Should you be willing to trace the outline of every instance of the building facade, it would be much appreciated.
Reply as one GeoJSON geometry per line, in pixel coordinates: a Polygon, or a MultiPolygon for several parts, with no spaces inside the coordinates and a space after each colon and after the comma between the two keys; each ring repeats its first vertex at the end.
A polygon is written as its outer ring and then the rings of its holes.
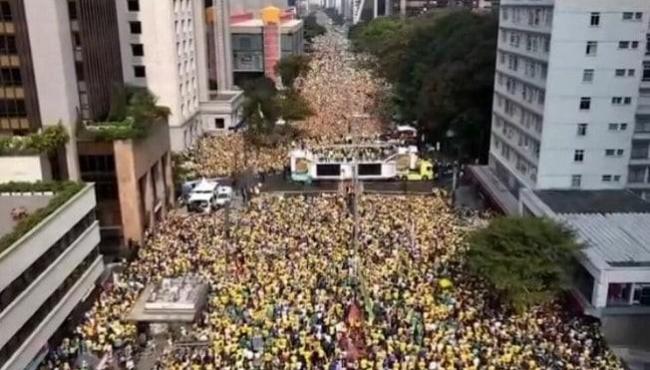
{"type": "MultiPolygon", "coordinates": [[[[95,216],[95,198],[93,185],[86,186],[17,241],[0,253],[0,328],[0,370],[25,369],[39,362],[39,355],[46,352],[48,342],[72,312],[94,289],[97,281],[104,270],[104,266],[98,247],[100,241],[99,226],[95,216]]],[[[7,202],[12,202],[13,195],[0,195],[0,208],[7,202]]],[[[32,195],[23,195],[20,203],[26,202],[32,195]]]]}
{"type": "Polygon", "coordinates": [[[521,188],[542,189],[621,189],[647,177],[628,171],[636,166],[635,157],[641,156],[641,146],[636,138],[643,134],[643,123],[645,79],[650,77],[645,60],[648,53],[646,42],[649,32],[650,2],[642,0],[626,0],[614,2],[603,0],[565,0],[561,1],[503,0],[500,4],[500,12],[489,167],[515,198],[521,188]]]}
{"type": "Polygon", "coordinates": [[[122,65],[125,83],[146,88],[159,98],[158,104],[169,107],[172,113],[169,120],[172,147],[173,151],[181,151],[191,146],[202,134],[199,113],[200,100],[207,99],[207,88],[200,85],[207,84],[207,69],[205,57],[205,35],[203,18],[204,0],[178,0],[168,1],[146,0],[116,1],[121,43],[122,65]]]}
{"type": "Polygon", "coordinates": [[[20,0],[2,0],[0,4],[0,76],[0,135],[23,135],[60,122],[65,126],[71,138],[65,149],[52,158],[55,177],[75,179],[79,177],[75,138],[76,124],[83,119],[100,119],[108,112],[111,85],[121,82],[118,41],[116,29],[115,10],[111,0],[82,0],[39,2],[20,0]]]}
{"type": "Polygon", "coordinates": [[[97,217],[100,223],[102,240],[102,253],[113,256],[129,249],[122,248],[128,246],[142,245],[146,230],[152,228],[163,219],[174,204],[175,200],[170,143],[170,128],[164,121],[152,125],[146,138],[105,142],[80,141],[78,146],[81,176],[84,181],[95,183],[97,198],[97,217]]]}

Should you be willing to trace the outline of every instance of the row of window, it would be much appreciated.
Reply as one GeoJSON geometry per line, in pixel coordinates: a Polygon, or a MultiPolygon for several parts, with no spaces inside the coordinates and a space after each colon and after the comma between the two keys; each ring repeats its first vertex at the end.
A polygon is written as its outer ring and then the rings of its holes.
{"type": "Polygon", "coordinates": [[[0,292],[0,313],[24,291],[58,258],[62,255],[95,220],[95,213],[93,209],[81,219],[66,233],[58,240],[34,262],[19,276],[0,292]]]}
{"type": "Polygon", "coordinates": [[[27,321],[0,350],[0,369],[5,364],[33,333],[36,329],[51,312],[54,307],[60,303],[63,298],[77,282],[89,268],[99,255],[98,247],[95,247],[64,281],[48,298],[27,321]]]}
{"type": "MultiPolygon", "coordinates": [[[[624,154],[624,149],[605,149],[603,154],[607,157],[622,157],[624,154]]],[[[583,162],[585,158],[585,150],[581,149],[577,149],[575,150],[574,151],[574,162],[583,162]]]]}
{"type": "MultiPolygon", "coordinates": [[[[596,56],[598,51],[598,47],[599,41],[587,41],[586,43],[585,54],[588,56],[596,56]]],[[[627,41],[618,41],[618,49],[627,49],[634,50],[639,48],[640,42],[635,40],[631,41],[627,41]]]]}
{"type": "MultiPolygon", "coordinates": [[[[612,183],[610,182],[619,183],[621,180],[621,175],[613,174],[605,174],[601,176],[601,181],[605,183],[612,183]]],[[[578,174],[575,174],[571,176],[571,187],[574,188],[580,188],[582,184],[582,175],[578,174]]]]}
{"type": "MultiPolygon", "coordinates": [[[[627,130],[628,124],[626,123],[609,123],[608,126],[608,130],[611,131],[623,131],[627,130]]],[[[579,123],[577,126],[577,135],[580,136],[586,136],[587,134],[588,124],[586,123],[579,123]]]]}
{"type": "Polygon", "coordinates": [[[495,98],[496,98],[498,107],[502,107],[505,114],[514,119],[517,116],[519,116],[520,124],[528,129],[534,129],[538,133],[542,133],[542,118],[541,116],[514,102],[509,99],[505,98],[497,93],[495,98]]]}
{"type": "MultiPolygon", "coordinates": [[[[622,12],[622,20],[627,21],[641,21],[643,16],[643,12],[622,12]]],[[[590,26],[595,27],[600,26],[601,14],[600,12],[591,12],[590,15],[590,26]]]]}
{"type": "MultiPolygon", "coordinates": [[[[614,70],[614,77],[634,77],[636,74],[636,69],[627,69],[622,68],[614,70]]],[[[582,81],[586,83],[590,83],[594,81],[595,75],[595,69],[584,69],[583,74],[582,81]]],[[[647,72],[650,73],[650,70],[647,72]]],[[[645,76],[645,69],[644,74],[645,76]]]]}
{"type": "MultiPolygon", "coordinates": [[[[616,96],[611,98],[611,104],[616,106],[621,105],[631,105],[632,101],[632,97],[626,97],[616,96]]],[[[579,108],[581,111],[590,110],[591,108],[592,98],[590,97],[581,97],[580,99],[579,108]]]]}
{"type": "Polygon", "coordinates": [[[542,52],[547,54],[550,50],[550,37],[547,35],[528,33],[523,31],[505,30],[501,29],[501,41],[504,43],[508,42],[511,47],[519,48],[523,39],[525,46],[526,51],[534,53],[542,52]]]}
{"type": "Polygon", "coordinates": [[[515,94],[520,93],[522,100],[531,103],[535,102],[543,106],[545,97],[545,93],[542,89],[535,87],[529,85],[521,82],[513,78],[505,76],[502,74],[498,74],[498,78],[497,80],[498,84],[502,86],[505,85],[507,91],[511,94],[515,94]]]}
{"type": "Polygon", "coordinates": [[[500,149],[501,156],[506,160],[514,162],[516,168],[522,175],[527,176],[532,180],[536,182],[536,174],[537,170],[534,164],[532,164],[529,162],[522,156],[511,148],[506,142],[502,142],[497,136],[493,136],[492,141],[496,149],[500,149]]]}
{"type": "Polygon", "coordinates": [[[520,24],[525,23],[533,27],[546,26],[550,26],[552,22],[553,12],[553,8],[549,7],[513,7],[501,6],[501,15],[503,20],[506,21],[511,20],[513,24],[520,24]]]}

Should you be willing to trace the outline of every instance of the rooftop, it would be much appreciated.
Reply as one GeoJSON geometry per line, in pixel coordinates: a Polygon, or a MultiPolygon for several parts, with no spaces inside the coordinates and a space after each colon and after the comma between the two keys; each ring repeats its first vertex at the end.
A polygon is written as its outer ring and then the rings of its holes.
{"type": "Polygon", "coordinates": [[[188,276],[177,278],[166,278],[155,284],[147,286],[136,302],[129,316],[132,321],[152,322],[191,322],[195,320],[198,314],[206,302],[208,289],[207,284],[192,276],[188,276]]]}
{"type": "Polygon", "coordinates": [[[22,207],[27,214],[30,214],[37,210],[46,206],[54,195],[29,195],[25,194],[17,195],[10,195],[3,193],[0,196],[0,238],[11,232],[15,227],[18,222],[12,215],[12,211],[20,209],[22,207]]]}
{"type": "Polygon", "coordinates": [[[642,199],[630,191],[624,190],[542,190],[534,192],[551,210],[557,214],[575,213],[580,214],[609,213],[650,213],[650,203],[642,199]]]}
{"type": "Polygon", "coordinates": [[[558,219],[564,222],[575,231],[583,242],[587,245],[584,252],[592,261],[603,261],[613,267],[650,267],[650,213],[612,213],[606,214],[586,213],[559,214],[558,219]]]}
{"type": "Polygon", "coordinates": [[[34,228],[39,226],[41,222],[54,213],[77,193],[83,189],[86,185],[74,182],[65,182],[46,181],[33,183],[23,182],[0,183],[0,254],[5,250],[10,247],[22,237],[30,232],[34,228]],[[15,215],[23,216],[17,219],[15,215]]]}

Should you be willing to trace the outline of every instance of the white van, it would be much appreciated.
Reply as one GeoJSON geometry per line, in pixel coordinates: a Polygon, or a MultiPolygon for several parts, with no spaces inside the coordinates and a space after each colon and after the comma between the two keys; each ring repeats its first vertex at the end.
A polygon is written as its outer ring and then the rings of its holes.
{"type": "Polygon", "coordinates": [[[188,211],[195,212],[210,213],[217,205],[218,183],[203,179],[198,183],[190,193],[187,205],[188,211]]]}

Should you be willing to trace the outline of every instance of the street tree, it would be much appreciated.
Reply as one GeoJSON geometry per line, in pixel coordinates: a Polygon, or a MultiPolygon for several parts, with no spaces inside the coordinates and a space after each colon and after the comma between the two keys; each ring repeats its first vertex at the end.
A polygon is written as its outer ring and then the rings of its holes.
{"type": "Polygon", "coordinates": [[[295,55],[289,55],[282,58],[275,67],[277,72],[280,76],[285,87],[293,90],[295,81],[299,77],[303,77],[310,71],[310,59],[307,55],[301,54],[297,54],[295,55]]]}
{"type": "Polygon", "coordinates": [[[469,249],[468,254],[468,264],[471,270],[487,282],[500,294],[504,302],[521,311],[531,306],[545,303],[556,298],[559,293],[568,287],[575,253],[582,247],[571,230],[546,218],[520,217],[502,217],[492,220],[486,228],[475,231],[468,236],[469,249]]]}

